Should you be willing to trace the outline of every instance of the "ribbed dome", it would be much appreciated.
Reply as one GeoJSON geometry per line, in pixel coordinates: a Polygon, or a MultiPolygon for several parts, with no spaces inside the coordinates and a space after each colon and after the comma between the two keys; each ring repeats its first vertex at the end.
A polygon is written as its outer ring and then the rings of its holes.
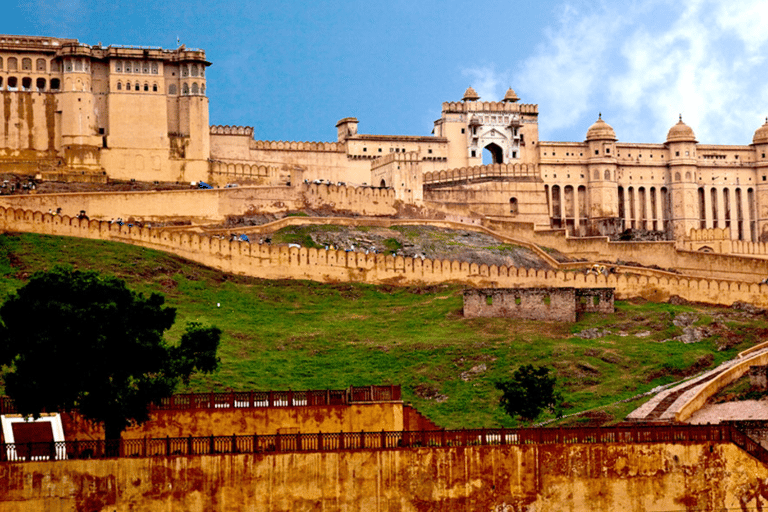
{"type": "Polygon", "coordinates": [[[586,141],[595,140],[609,140],[616,141],[617,139],[615,132],[611,126],[602,120],[602,119],[600,114],[598,120],[587,130],[586,141]]]}
{"type": "Polygon", "coordinates": [[[507,90],[507,91],[502,101],[505,102],[509,102],[513,103],[519,101],[519,98],[511,87],[507,90]]]}
{"type": "Polygon", "coordinates": [[[697,142],[695,135],[692,129],[682,121],[681,115],[679,121],[679,122],[669,129],[666,142],[697,142]]]}
{"type": "Polygon", "coordinates": [[[468,87],[463,96],[462,101],[476,101],[480,99],[480,97],[474,89],[470,86],[471,87],[468,87]]]}
{"type": "Polygon", "coordinates": [[[753,137],[753,144],[768,144],[768,118],[766,118],[766,123],[756,130],[753,137]]]}

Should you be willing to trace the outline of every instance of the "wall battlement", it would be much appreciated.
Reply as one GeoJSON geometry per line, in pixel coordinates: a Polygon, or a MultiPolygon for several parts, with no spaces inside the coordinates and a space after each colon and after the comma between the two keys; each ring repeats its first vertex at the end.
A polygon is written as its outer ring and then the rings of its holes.
{"type": "Polygon", "coordinates": [[[332,142],[308,142],[286,141],[255,141],[250,141],[250,149],[255,150],[301,151],[310,152],[330,152],[341,153],[345,152],[345,147],[344,143],[332,142]]]}
{"type": "Polygon", "coordinates": [[[468,102],[444,102],[442,105],[443,112],[458,112],[462,113],[469,112],[494,112],[509,113],[538,114],[538,104],[527,104],[500,102],[481,102],[470,101],[468,102]]]}
{"type": "Polygon", "coordinates": [[[502,177],[505,178],[538,179],[539,175],[538,165],[534,164],[525,164],[516,163],[512,164],[494,164],[468,167],[439,171],[428,172],[424,173],[424,185],[464,181],[473,179],[502,177]]]}
{"type": "MultiPolygon", "coordinates": [[[[123,242],[168,252],[226,272],[268,279],[303,279],[324,282],[358,282],[374,284],[415,285],[450,283],[489,288],[537,287],[615,288],[617,299],[643,297],[650,300],[665,301],[675,294],[689,301],[728,305],[740,300],[762,307],[768,307],[768,285],[725,280],[685,277],[660,277],[625,274],[598,276],[555,270],[539,270],[447,260],[414,259],[388,255],[254,244],[227,240],[191,233],[114,224],[104,221],[79,219],[26,210],[0,208],[0,229],[123,242]]],[[[322,185],[317,187],[318,192],[333,187],[322,185]]]]}
{"type": "Polygon", "coordinates": [[[240,126],[218,125],[214,125],[210,127],[210,133],[213,135],[239,135],[252,137],[254,132],[254,128],[250,126],[240,126]]]}

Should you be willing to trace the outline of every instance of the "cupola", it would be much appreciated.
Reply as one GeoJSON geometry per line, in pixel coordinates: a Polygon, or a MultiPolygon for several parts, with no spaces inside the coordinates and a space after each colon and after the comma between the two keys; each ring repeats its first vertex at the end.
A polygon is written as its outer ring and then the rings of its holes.
{"type": "Polygon", "coordinates": [[[697,143],[695,135],[692,129],[682,121],[681,114],[678,123],[671,127],[668,133],[666,143],[676,142],[688,142],[697,143]]]}
{"type": "Polygon", "coordinates": [[[505,103],[514,103],[520,100],[519,99],[519,98],[511,87],[507,90],[507,91],[502,101],[505,103]]]}
{"type": "Polygon", "coordinates": [[[474,89],[470,86],[471,87],[468,87],[463,96],[462,101],[476,101],[480,99],[480,97],[474,89]]]}
{"type": "Polygon", "coordinates": [[[753,138],[753,144],[757,145],[758,144],[768,144],[768,118],[766,118],[765,124],[758,128],[755,132],[753,138]]]}
{"type": "Polygon", "coordinates": [[[586,136],[586,141],[601,140],[607,140],[616,141],[617,139],[615,132],[612,127],[601,118],[601,114],[600,113],[598,119],[588,130],[586,136]]]}

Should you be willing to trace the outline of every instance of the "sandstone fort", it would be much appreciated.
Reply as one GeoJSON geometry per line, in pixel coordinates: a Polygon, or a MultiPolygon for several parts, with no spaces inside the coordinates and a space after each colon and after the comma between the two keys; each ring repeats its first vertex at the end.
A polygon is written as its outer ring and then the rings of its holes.
{"type": "MultiPolygon", "coordinates": [[[[2,35],[0,39],[0,173],[42,182],[107,184],[116,180],[179,185],[174,191],[27,193],[0,196],[0,229],[116,241],[162,250],[227,272],[265,278],[404,285],[455,283],[467,286],[465,314],[478,317],[522,313],[529,318],[573,320],[578,311],[611,312],[614,298],[680,299],[711,304],[768,305],[768,121],[743,145],[703,145],[682,118],[671,119],[666,141],[623,142],[599,113],[580,142],[539,141],[537,104],[523,103],[511,87],[499,101],[482,98],[469,86],[460,100],[444,102],[431,135],[379,135],[360,133],[358,118],[345,116],[336,123],[336,140],[320,142],[254,140],[253,126],[210,126],[206,53],[201,49],[87,45],[73,39],[2,35]],[[546,270],[317,248],[275,246],[212,236],[203,225],[247,214],[283,214],[308,208],[326,213],[325,218],[286,217],[267,225],[250,227],[249,234],[266,235],[288,225],[327,223],[354,226],[426,225],[477,230],[533,250],[552,267],[546,270]],[[570,261],[556,261],[544,248],[556,249],[570,261]],[[617,272],[581,272],[608,264],[617,272]],[[109,222],[118,216],[135,222],[109,222]],[[169,222],[187,222],[170,230],[169,222]]],[[[661,396],[631,418],[633,425],[612,429],[442,430],[402,402],[399,386],[339,390],[232,393],[178,396],[154,411],[151,424],[126,432],[119,457],[107,457],[77,416],[63,417],[63,428],[42,447],[0,444],[0,510],[480,510],[498,512],[546,510],[752,510],[768,499],[768,450],[732,425],[694,426],[683,424],[710,396],[757,365],[768,364],[768,349],[760,345],[739,355],[739,361],[673,397],[661,396]]],[[[12,418],[13,405],[0,401],[0,413],[12,418]]]]}

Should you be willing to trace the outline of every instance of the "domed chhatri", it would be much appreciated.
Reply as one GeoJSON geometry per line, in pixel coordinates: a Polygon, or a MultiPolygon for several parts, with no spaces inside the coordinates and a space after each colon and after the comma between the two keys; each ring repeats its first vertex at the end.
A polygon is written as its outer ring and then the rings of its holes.
{"type": "Polygon", "coordinates": [[[518,101],[519,101],[519,98],[516,94],[514,90],[510,87],[507,91],[502,101],[506,103],[514,103],[518,101]]]}
{"type": "Polygon", "coordinates": [[[753,144],[757,145],[758,144],[768,144],[768,118],[766,118],[765,124],[758,128],[755,132],[753,138],[753,144]]]}
{"type": "Polygon", "coordinates": [[[682,116],[680,115],[678,123],[671,127],[668,133],[666,143],[674,142],[690,142],[697,143],[696,137],[692,129],[682,121],[682,116]]]}
{"type": "Polygon", "coordinates": [[[586,141],[597,140],[609,140],[616,141],[617,139],[615,132],[609,124],[602,120],[601,114],[599,114],[598,120],[587,130],[586,141]]]}
{"type": "Polygon", "coordinates": [[[476,101],[480,99],[480,97],[474,89],[470,86],[471,87],[468,87],[463,96],[462,101],[476,101]]]}

